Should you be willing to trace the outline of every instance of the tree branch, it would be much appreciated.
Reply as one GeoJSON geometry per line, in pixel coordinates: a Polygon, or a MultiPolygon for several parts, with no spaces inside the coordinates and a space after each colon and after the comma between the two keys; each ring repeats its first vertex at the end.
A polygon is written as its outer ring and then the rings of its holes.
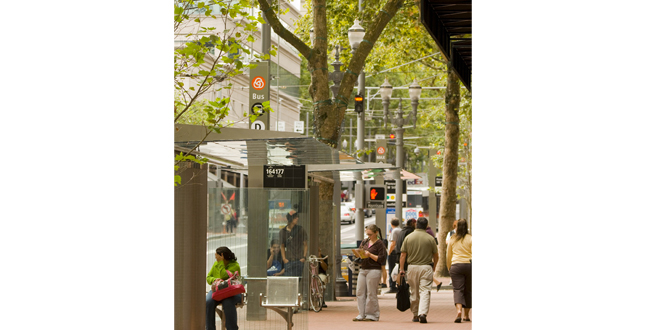
{"type": "MultiPolygon", "coordinates": [[[[405,0],[389,0],[375,18],[373,27],[370,30],[366,31],[364,38],[367,42],[361,42],[355,53],[352,57],[348,66],[348,70],[357,74],[364,66],[367,57],[373,48],[376,42],[389,22],[395,15],[403,4],[405,0]]],[[[357,75],[345,74],[340,85],[339,94],[348,95],[354,87],[354,84],[357,79],[357,75]]]]}
{"type": "Polygon", "coordinates": [[[312,49],[306,44],[291,32],[284,27],[279,20],[276,14],[273,10],[269,5],[266,0],[258,0],[260,7],[264,14],[273,31],[282,38],[290,44],[294,46],[304,57],[309,57],[312,51],[312,49]]]}

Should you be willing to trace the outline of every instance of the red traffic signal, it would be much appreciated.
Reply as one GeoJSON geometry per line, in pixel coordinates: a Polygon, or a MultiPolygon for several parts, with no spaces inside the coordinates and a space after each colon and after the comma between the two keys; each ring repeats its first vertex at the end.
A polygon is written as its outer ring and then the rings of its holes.
{"type": "Polygon", "coordinates": [[[392,132],[389,136],[390,139],[395,139],[396,137],[397,136],[393,133],[392,132]]]}

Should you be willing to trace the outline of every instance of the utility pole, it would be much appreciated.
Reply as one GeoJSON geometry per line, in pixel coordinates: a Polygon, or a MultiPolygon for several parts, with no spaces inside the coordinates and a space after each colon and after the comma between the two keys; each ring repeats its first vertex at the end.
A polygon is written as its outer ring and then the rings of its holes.
{"type": "MultiPolygon", "coordinates": [[[[356,218],[356,226],[355,239],[357,242],[363,240],[364,234],[364,182],[362,178],[362,171],[356,171],[355,174],[356,187],[355,196],[356,218]]],[[[357,150],[361,150],[364,148],[365,124],[365,109],[357,114],[357,150]]],[[[358,91],[361,96],[365,97],[365,77],[364,70],[361,69],[358,78],[358,91]]],[[[359,0],[359,13],[363,11],[363,0],[359,0]]],[[[363,161],[364,157],[360,154],[357,159],[363,161]]]]}
{"type": "Polygon", "coordinates": [[[395,216],[399,219],[403,220],[402,213],[402,208],[401,204],[402,200],[402,184],[401,173],[403,165],[403,131],[404,133],[403,125],[404,123],[402,107],[402,99],[399,99],[399,105],[397,113],[396,112],[397,117],[395,121],[397,126],[395,130],[396,136],[396,167],[397,167],[395,175],[396,184],[395,187],[395,216]]]}

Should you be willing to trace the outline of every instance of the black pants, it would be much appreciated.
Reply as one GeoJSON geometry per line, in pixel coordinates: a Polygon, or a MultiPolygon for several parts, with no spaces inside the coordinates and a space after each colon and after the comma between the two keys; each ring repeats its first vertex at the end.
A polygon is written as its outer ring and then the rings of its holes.
{"type": "Polygon", "coordinates": [[[388,260],[387,258],[388,266],[388,275],[390,290],[396,290],[397,288],[396,282],[392,280],[391,275],[393,269],[398,261],[397,254],[393,250],[392,254],[388,255],[388,260]]]}
{"type": "Polygon", "coordinates": [[[472,308],[472,263],[459,263],[457,264],[452,264],[450,271],[450,275],[452,280],[454,300],[454,304],[462,304],[462,308],[472,308]]]}

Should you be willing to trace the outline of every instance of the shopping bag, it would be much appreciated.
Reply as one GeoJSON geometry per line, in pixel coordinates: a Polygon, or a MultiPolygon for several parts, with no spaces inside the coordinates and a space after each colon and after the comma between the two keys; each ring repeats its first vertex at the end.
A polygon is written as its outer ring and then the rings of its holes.
{"type": "Polygon", "coordinates": [[[229,277],[227,280],[217,279],[215,283],[216,285],[215,290],[212,294],[212,300],[220,301],[238,294],[245,293],[245,290],[238,272],[237,271],[233,274],[227,270],[229,277]]]}
{"type": "Polygon", "coordinates": [[[398,287],[398,291],[396,295],[397,303],[397,309],[402,312],[408,310],[410,307],[410,299],[409,286],[406,281],[404,276],[400,276],[400,283],[398,287]]]}

